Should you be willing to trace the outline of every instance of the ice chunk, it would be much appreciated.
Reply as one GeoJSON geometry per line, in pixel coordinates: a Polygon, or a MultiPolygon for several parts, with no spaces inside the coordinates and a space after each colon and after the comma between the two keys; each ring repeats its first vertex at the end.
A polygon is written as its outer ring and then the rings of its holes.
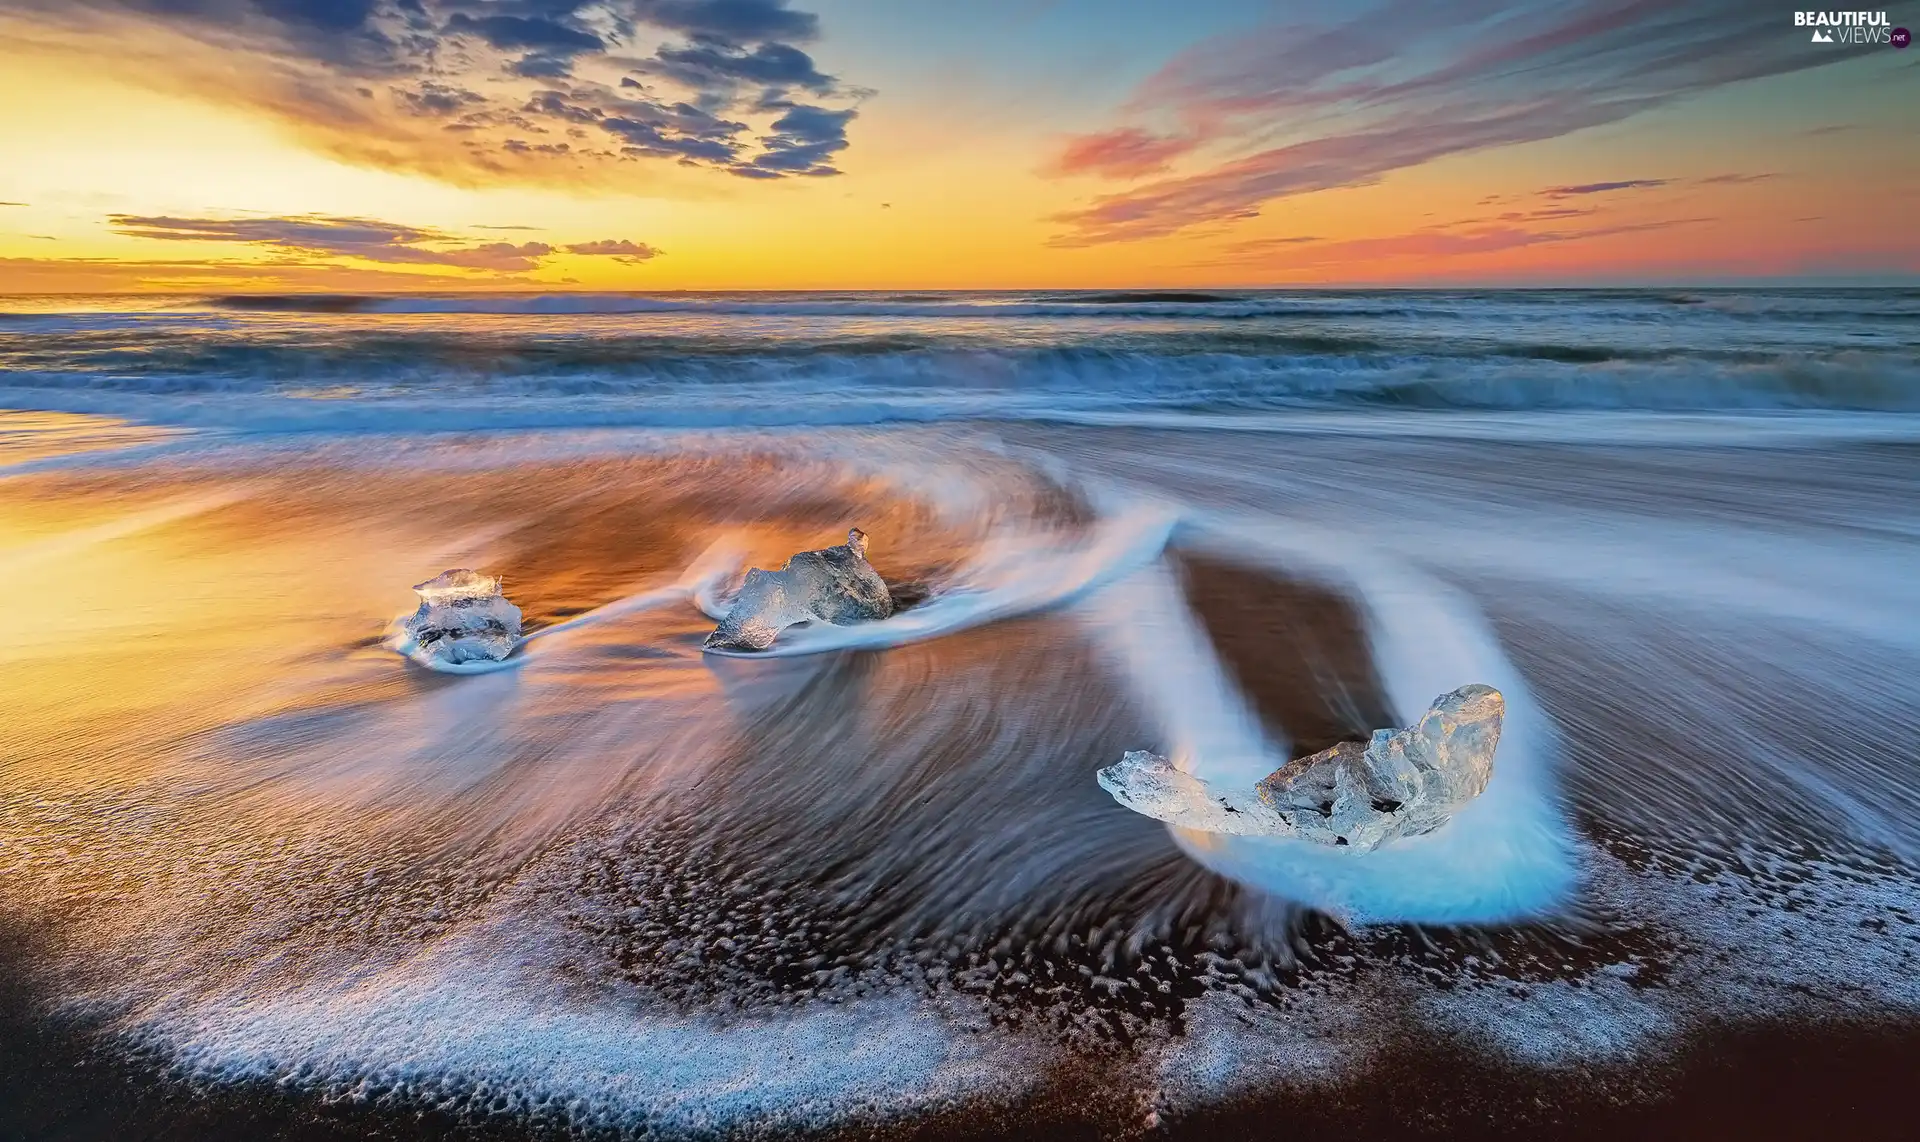
{"type": "Polygon", "coordinates": [[[1287,817],[1305,838],[1370,850],[1391,837],[1419,835],[1439,827],[1487,787],[1504,715],[1504,699],[1493,687],[1470,684],[1437,699],[1416,725],[1400,731],[1377,730],[1366,747],[1350,742],[1291,762],[1255,785],[1258,798],[1287,817]]]}
{"type": "Polygon", "coordinates": [[[1214,786],[1177,769],[1165,758],[1146,751],[1130,751],[1116,764],[1096,772],[1096,781],[1122,805],[1142,814],[1182,827],[1234,835],[1267,835],[1293,831],[1288,821],[1251,791],[1232,790],[1214,786]]]}
{"type": "Polygon", "coordinates": [[[521,611],[502,596],[499,580],[468,569],[454,569],[413,587],[421,601],[417,611],[400,623],[413,647],[408,652],[430,663],[458,664],[466,662],[505,659],[519,642],[521,633],[521,611]]]}
{"type": "Polygon", "coordinates": [[[1142,752],[1127,753],[1120,763],[1097,773],[1099,784],[1126,807],[1178,826],[1237,835],[1287,835],[1366,852],[1393,838],[1421,835],[1438,828],[1487,788],[1505,711],[1503,696],[1490,686],[1468,685],[1438,698],[1416,725],[1400,731],[1378,730],[1366,745],[1351,741],[1291,762],[1258,783],[1250,793],[1223,789],[1175,769],[1167,760],[1142,752]]]}
{"type": "Polygon", "coordinates": [[[729,612],[704,644],[715,649],[758,650],[769,647],[782,629],[800,622],[818,620],[841,626],[890,617],[893,603],[885,583],[866,558],[867,535],[856,527],[849,531],[847,544],[794,554],[779,571],[750,570],[729,612]]]}

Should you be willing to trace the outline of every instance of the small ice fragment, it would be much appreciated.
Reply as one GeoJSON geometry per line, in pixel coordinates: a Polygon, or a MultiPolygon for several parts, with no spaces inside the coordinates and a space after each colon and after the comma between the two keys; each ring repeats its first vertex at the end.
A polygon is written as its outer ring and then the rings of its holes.
{"type": "Polygon", "coordinates": [[[1098,772],[1097,781],[1123,805],[1171,824],[1219,833],[1292,836],[1366,852],[1394,838],[1422,835],[1440,827],[1487,788],[1504,716],[1504,700],[1496,689],[1476,683],[1439,697],[1416,725],[1400,731],[1378,730],[1369,743],[1348,742],[1291,762],[1258,783],[1251,794],[1222,789],[1174,769],[1166,760],[1144,752],[1127,753],[1120,763],[1098,772]]]}
{"type": "Polygon", "coordinates": [[[867,535],[857,528],[850,530],[847,544],[794,554],[779,571],[749,570],[740,592],[721,624],[705,641],[706,648],[760,651],[771,645],[781,630],[800,622],[818,620],[841,626],[890,617],[893,607],[887,585],[866,559],[867,535]]]}
{"type": "Polygon", "coordinates": [[[502,596],[499,580],[468,569],[454,569],[413,587],[421,600],[418,610],[401,624],[415,649],[411,652],[432,662],[451,664],[506,658],[521,639],[521,611],[502,596]]]}

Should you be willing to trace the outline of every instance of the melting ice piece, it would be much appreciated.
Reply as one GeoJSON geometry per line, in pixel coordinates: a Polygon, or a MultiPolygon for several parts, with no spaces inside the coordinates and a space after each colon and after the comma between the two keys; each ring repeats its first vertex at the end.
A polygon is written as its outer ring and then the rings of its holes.
{"type": "Polygon", "coordinates": [[[1288,820],[1258,798],[1254,792],[1217,787],[1175,768],[1166,758],[1144,751],[1130,751],[1115,765],[1096,771],[1096,781],[1122,805],[1142,814],[1180,827],[1234,835],[1270,835],[1294,832],[1288,820]]]}
{"type": "Polygon", "coordinates": [[[1505,712],[1504,699],[1498,691],[1486,685],[1468,685],[1438,698],[1416,725],[1401,731],[1378,730],[1365,747],[1351,741],[1291,762],[1255,785],[1259,799],[1286,817],[1304,838],[1369,850],[1390,838],[1423,834],[1438,828],[1487,787],[1505,712]]]}
{"type": "Polygon", "coordinates": [[[794,554],[780,571],[750,570],[734,603],[719,627],[706,639],[705,646],[718,649],[761,650],[771,645],[781,630],[797,623],[815,619],[842,626],[890,617],[893,604],[885,582],[866,559],[867,534],[856,528],[849,531],[847,544],[794,554]]]}
{"type": "Polygon", "coordinates": [[[1421,835],[1439,828],[1487,787],[1506,708],[1499,691],[1476,683],[1439,697],[1416,725],[1400,731],[1378,730],[1366,745],[1351,741],[1291,762],[1258,783],[1250,793],[1223,789],[1175,769],[1167,760],[1145,752],[1127,753],[1120,763],[1098,772],[1097,781],[1126,807],[1178,826],[1228,834],[1292,835],[1324,844],[1368,851],[1393,838],[1421,835]]]}
{"type": "Polygon", "coordinates": [[[499,580],[468,569],[453,569],[414,587],[421,600],[418,610],[401,624],[414,647],[409,653],[433,662],[453,664],[475,661],[505,659],[519,642],[521,632],[521,611],[501,595],[499,580]]]}

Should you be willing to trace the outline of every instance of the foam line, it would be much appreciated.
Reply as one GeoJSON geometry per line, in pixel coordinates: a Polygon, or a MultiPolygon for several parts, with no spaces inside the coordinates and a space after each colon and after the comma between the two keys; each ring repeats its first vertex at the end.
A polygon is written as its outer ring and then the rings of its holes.
{"type": "Polygon", "coordinates": [[[884,1000],[731,1023],[611,1004],[598,1009],[571,1002],[543,979],[510,966],[516,960],[538,960],[543,950],[511,930],[459,938],[387,970],[338,983],[209,999],[185,1009],[153,1011],[129,1036],[166,1052],[185,1075],[217,1082],[266,1082],[374,1099],[395,1092],[441,1101],[474,1115],[563,1109],[568,1122],[583,1133],[650,1137],[822,1130],[878,1105],[900,1115],[950,1102],[986,1087],[1010,1087],[1005,1044],[958,1034],[906,1003],[884,1000]]]}
{"type": "MultiPolygon", "coordinates": [[[[1155,560],[1165,546],[1178,517],[1159,508],[1140,507],[1106,520],[1090,544],[1063,552],[1004,541],[956,576],[957,586],[923,604],[882,621],[846,626],[812,623],[787,629],[771,647],[763,651],[705,650],[710,655],[747,658],[791,657],[854,649],[876,649],[918,642],[996,621],[1070,603],[1155,560]]],[[[709,594],[701,605],[712,616],[717,600],[709,594]]]]}

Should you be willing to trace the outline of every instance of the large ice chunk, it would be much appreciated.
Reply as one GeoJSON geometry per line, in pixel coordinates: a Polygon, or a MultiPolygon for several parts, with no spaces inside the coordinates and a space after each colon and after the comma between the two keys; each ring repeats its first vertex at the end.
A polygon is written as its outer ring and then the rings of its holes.
{"type": "Polygon", "coordinates": [[[1096,776],[1100,785],[1128,808],[1182,827],[1238,835],[1288,835],[1365,852],[1395,838],[1420,835],[1441,827],[1488,786],[1505,710],[1502,694],[1487,685],[1469,685],[1439,697],[1416,725],[1400,731],[1378,730],[1366,745],[1351,741],[1288,763],[1246,792],[1221,788],[1178,770],[1165,759],[1145,752],[1131,752],[1096,776]]]}
{"type": "Polygon", "coordinates": [[[454,569],[413,587],[421,601],[417,611],[400,623],[412,645],[411,653],[432,663],[456,664],[473,661],[505,659],[519,642],[521,633],[521,611],[502,596],[499,580],[468,569],[454,569]]]}
{"type": "Polygon", "coordinates": [[[728,614],[704,644],[711,649],[758,650],[770,647],[781,630],[800,622],[817,620],[840,626],[890,617],[893,605],[886,583],[866,559],[868,538],[859,528],[850,529],[847,544],[794,554],[779,571],[750,570],[728,614]]]}
{"type": "Polygon", "coordinates": [[[1278,810],[1308,839],[1370,850],[1391,837],[1420,835],[1438,828],[1487,787],[1504,715],[1504,698],[1492,687],[1470,684],[1437,699],[1416,725],[1401,731],[1377,730],[1366,747],[1350,742],[1291,762],[1255,785],[1260,800],[1278,810]]]}

